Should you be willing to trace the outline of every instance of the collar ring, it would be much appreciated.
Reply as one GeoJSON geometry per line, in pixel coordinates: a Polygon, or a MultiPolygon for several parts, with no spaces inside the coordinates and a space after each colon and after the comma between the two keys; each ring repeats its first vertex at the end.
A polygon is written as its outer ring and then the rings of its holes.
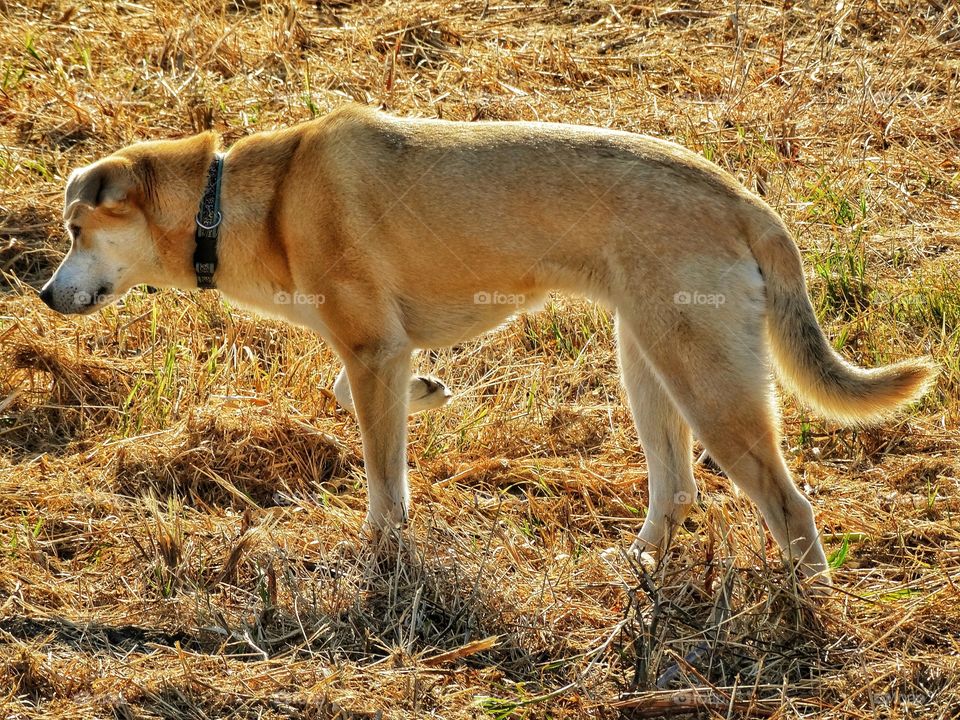
{"type": "Polygon", "coordinates": [[[200,228],[204,230],[212,230],[217,228],[221,223],[223,218],[222,216],[222,212],[218,210],[215,221],[210,225],[206,225],[202,222],[200,218],[200,214],[198,213],[195,218],[196,225],[200,228]]]}

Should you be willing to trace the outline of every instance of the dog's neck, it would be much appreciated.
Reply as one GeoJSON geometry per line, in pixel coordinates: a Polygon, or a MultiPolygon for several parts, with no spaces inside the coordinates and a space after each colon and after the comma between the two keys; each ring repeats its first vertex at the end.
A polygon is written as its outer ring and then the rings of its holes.
{"type": "MultiPolygon", "coordinates": [[[[228,297],[247,304],[259,304],[262,299],[282,291],[290,292],[292,283],[281,239],[278,235],[278,214],[282,208],[282,197],[279,190],[293,151],[278,152],[276,145],[264,141],[269,134],[254,135],[236,143],[224,156],[221,186],[221,222],[217,249],[218,265],[214,280],[218,289],[228,297]]],[[[195,220],[208,178],[208,170],[217,150],[216,137],[209,133],[184,140],[173,157],[152,157],[154,178],[149,189],[150,200],[148,214],[154,230],[164,284],[185,289],[197,288],[197,279],[193,261],[195,246],[195,220]]]]}
{"type": "Polygon", "coordinates": [[[272,303],[275,295],[281,292],[291,292],[293,283],[282,236],[280,216],[283,210],[282,187],[292,153],[267,142],[262,135],[253,135],[235,144],[224,157],[221,197],[222,223],[218,250],[219,264],[215,280],[218,288],[226,295],[241,302],[261,306],[264,302],[272,303]]]}

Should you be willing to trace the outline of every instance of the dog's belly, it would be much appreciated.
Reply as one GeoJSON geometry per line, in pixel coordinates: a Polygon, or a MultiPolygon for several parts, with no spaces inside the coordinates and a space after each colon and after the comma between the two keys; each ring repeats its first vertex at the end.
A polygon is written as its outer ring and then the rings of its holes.
{"type": "Polygon", "coordinates": [[[538,311],[544,303],[545,295],[514,294],[496,291],[478,291],[471,300],[452,303],[439,303],[407,298],[401,300],[404,327],[410,340],[416,347],[423,348],[445,347],[473,338],[501,325],[519,313],[538,311]]]}

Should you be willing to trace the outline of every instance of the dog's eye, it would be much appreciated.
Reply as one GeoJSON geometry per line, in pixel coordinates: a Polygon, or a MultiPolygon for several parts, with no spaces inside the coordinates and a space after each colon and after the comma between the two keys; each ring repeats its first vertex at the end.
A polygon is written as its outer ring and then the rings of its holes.
{"type": "Polygon", "coordinates": [[[80,227],[76,225],[69,225],[69,232],[71,236],[74,240],[78,239],[81,231],[80,227]]]}

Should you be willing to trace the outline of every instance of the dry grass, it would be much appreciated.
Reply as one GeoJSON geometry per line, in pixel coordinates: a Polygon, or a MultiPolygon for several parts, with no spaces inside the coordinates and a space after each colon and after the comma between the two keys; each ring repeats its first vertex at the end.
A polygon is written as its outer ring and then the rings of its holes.
{"type": "Polygon", "coordinates": [[[119,2],[90,4],[0,0],[0,262],[7,288],[0,300],[0,715],[13,718],[617,717],[960,717],[960,439],[960,208],[960,10],[943,0],[756,3],[458,2],[119,2]],[[908,419],[869,431],[838,430],[785,399],[784,433],[793,469],[813,499],[836,569],[837,593],[816,603],[797,592],[752,507],[706,467],[696,471],[705,495],[659,572],[649,576],[606,548],[624,547],[645,513],[645,470],[617,379],[609,316],[594,306],[562,300],[486,338],[419,359],[459,392],[451,407],[412,420],[411,462],[415,515],[400,563],[375,562],[357,535],[365,504],[357,426],[330,398],[336,359],[307,333],[247,316],[210,293],[131,293],[123,305],[86,320],[55,317],[32,290],[50,273],[67,245],[57,221],[64,178],[70,169],[131,141],[215,128],[229,141],[250,132],[307,119],[351,99],[405,113],[466,119],[541,119],[605,125],[677,139],[735,173],[775,205],[797,232],[822,320],[845,353],[868,365],[925,351],[944,366],[939,386],[908,419]]]}

